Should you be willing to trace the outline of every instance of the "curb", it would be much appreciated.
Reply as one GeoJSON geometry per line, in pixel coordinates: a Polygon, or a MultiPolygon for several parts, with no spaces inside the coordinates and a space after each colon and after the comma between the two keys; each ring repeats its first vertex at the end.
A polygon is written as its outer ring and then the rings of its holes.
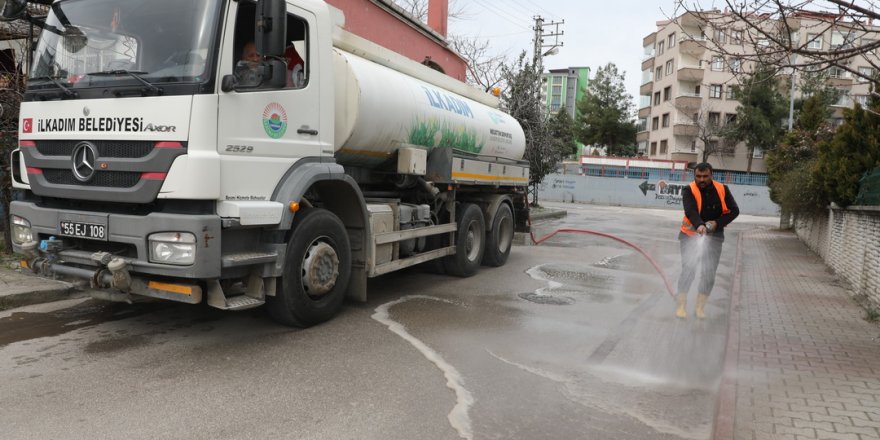
{"type": "Polygon", "coordinates": [[[559,209],[545,209],[539,213],[533,213],[529,215],[532,222],[537,221],[551,219],[555,219],[562,218],[567,216],[567,211],[559,209]]]}
{"type": "Polygon", "coordinates": [[[59,301],[68,299],[75,298],[78,291],[74,284],[68,282],[46,279],[42,286],[35,286],[29,289],[23,291],[11,293],[0,293],[0,311],[27,306],[59,301]]]}
{"type": "Polygon", "coordinates": [[[742,248],[745,232],[739,234],[737,241],[737,247],[733,285],[731,289],[731,297],[728,318],[728,330],[722,374],[715,410],[715,416],[713,421],[712,440],[733,440],[735,435],[735,427],[738,361],[739,349],[739,314],[741,290],[742,266],[742,248]]]}

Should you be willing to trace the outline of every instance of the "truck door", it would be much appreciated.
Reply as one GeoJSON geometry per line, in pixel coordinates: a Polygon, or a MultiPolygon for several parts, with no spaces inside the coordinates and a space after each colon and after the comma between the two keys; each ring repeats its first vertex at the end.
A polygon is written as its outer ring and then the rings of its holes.
{"type": "MultiPolygon", "coordinates": [[[[219,92],[218,149],[226,169],[232,163],[258,165],[263,161],[268,168],[274,168],[291,159],[321,155],[323,149],[318,134],[321,129],[319,115],[319,86],[320,72],[315,72],[320,54],[313,50],[316,35],[315,16],[310,12],[288,4],[286,60],[288,67],[286,87],[273,89],[262,87],[256,89],[219,92]]],[[[223,42],[221,76],[231,74],[243,56],[256,54],[253,47],[255,4],[248,1],[231,2],[223,42]]]]}

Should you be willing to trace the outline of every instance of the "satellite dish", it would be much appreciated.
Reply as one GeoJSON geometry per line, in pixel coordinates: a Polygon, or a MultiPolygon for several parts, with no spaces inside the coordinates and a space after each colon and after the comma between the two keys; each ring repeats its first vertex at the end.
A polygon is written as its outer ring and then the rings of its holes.
{"type": "Polygon", "coordinates": [[[23,16],[27,6],[27,0],[0,0],[0,21],[11,21],[22,17],[23,16]]]}

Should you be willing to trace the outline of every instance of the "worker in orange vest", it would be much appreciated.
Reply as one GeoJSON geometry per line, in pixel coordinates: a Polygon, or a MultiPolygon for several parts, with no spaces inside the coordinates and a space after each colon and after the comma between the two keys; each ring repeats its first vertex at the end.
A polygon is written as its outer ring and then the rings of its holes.
{"type": "Polygon", "coordinates": [[[705,305],[714,286],[715,278],[724,239],[724,228],[739,215],[739,209],[728,187],[712,179],[712,166],[707,163],[699,163],[694,170],[694,180],[687,189],[682,190],[682,199],[684,214],[679,235],[681,254],[682,270],[678,285],[676,316],[684,319],[687,315],[686,308],[687,294],[696,274],[697,266],[701,267],[701,273],[695,311],[695,315],[701,319],[705,318],[705,305]]]}

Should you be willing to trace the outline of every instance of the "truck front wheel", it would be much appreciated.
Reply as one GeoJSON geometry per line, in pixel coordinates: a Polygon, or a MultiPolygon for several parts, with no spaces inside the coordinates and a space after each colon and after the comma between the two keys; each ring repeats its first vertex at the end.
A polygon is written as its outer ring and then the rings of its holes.
{"type": "Polygon", "coordinates": [[[271,316],[278,322],[289,326],[308,327],[329,320],[337,314],[343,302],[350,276],[351,252],[346,229],[337,216],[325,209],[312,208],[297,212],[293,222],[293,232],[287,244],[284,273],[275,296],[267,298],[267,306],[271,316]]]}
{"type": "Polygon", "coordinates": [[[445,257],[443,261],[447,273],[453,275],[461,277],[468,277],[474,275],[479,268],[485,251],[486,238],[484,217],[480,208],[473,204],[461,204],[458,208],[456,217],[458,226],[455,245],[456,254],[445,257]]]}
{"type": "Polygon", "coordinates": [[[501,203],[496,211],[491,229],[486,235],[487,239],[486,250],[483,260],[483,264],[494,267],[499,267],[505,264],[509,256],[514,236],[514,220],[512,211],[509,205],[505,203],[501,203]]]}

